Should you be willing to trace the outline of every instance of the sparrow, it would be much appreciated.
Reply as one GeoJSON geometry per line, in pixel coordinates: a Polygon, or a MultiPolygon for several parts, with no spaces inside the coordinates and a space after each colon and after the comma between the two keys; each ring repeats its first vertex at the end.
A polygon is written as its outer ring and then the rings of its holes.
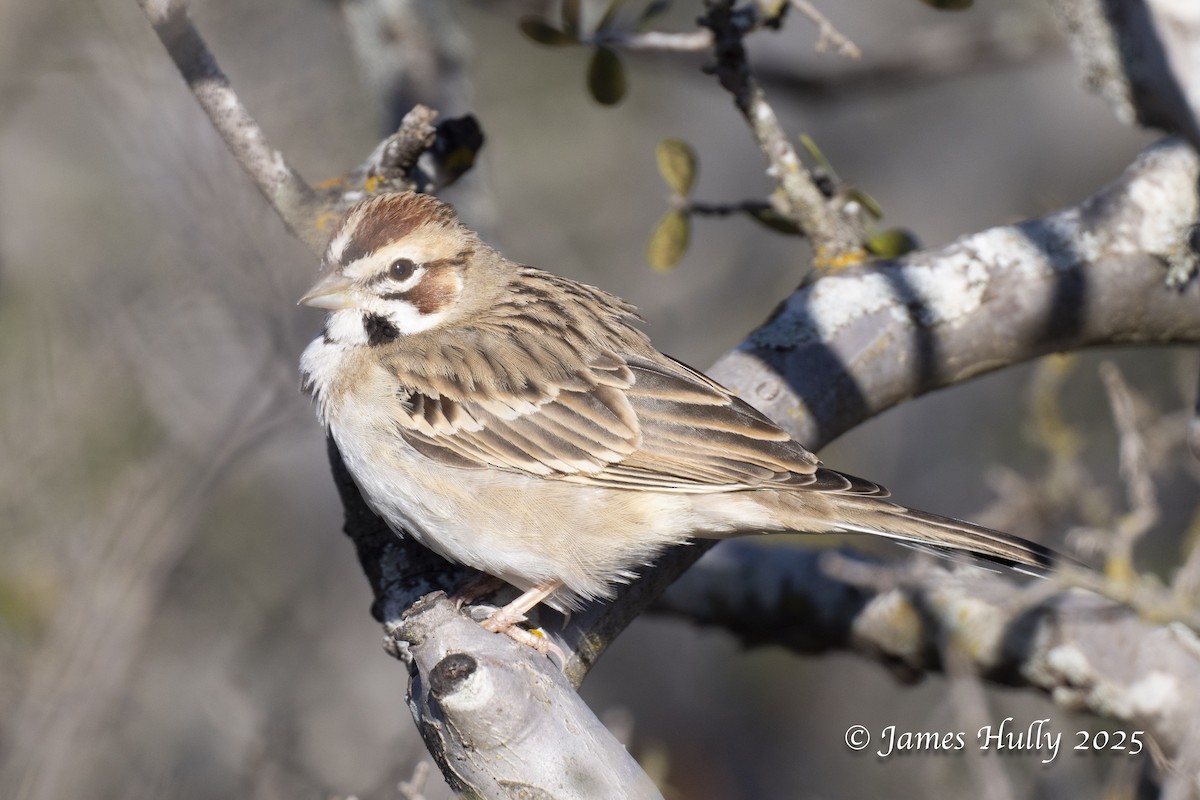
{"type": "Polygon", "coordinates": [[[864,532],[945,550],[964,551],[999,563],[1044,568],[1053,560],[1052,551],[1014,536],[897,505],[881,485],[829,469],[775,423],[720,384],[653,347],[632,304],[597,288],[508,260],[458,220],[452,207],[427,194],[401,193],[375,196],[351,207],[326,248],[322,276],[299,303],[329,311],[322,334],[305,349],[300,364],[303,384],[369,506],[392,527],[444,557],[505,580],[525,593],[484,621],[488,630],[507,631],[540,601],[567,612],[592,599],[606,599],[666,548],[692,540],[762,532],[864,532]]]}

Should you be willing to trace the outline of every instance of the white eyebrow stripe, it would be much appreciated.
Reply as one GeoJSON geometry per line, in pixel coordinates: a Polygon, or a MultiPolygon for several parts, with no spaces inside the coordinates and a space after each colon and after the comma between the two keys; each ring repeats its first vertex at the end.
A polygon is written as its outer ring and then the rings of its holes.
{"type": "Polygon", "coordinates": [[[330,263],[340,263],[342,257],[351,237],[351,230],[353,226],[349,225],[344,225],[342,229],[330,242],[327,249],[327,257],[330,263]]]}

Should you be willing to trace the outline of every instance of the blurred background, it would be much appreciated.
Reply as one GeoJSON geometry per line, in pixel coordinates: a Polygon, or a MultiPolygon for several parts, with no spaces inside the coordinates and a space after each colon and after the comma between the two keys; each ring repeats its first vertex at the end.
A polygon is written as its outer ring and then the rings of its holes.
{"type": "MultiPolygon", "coordinates": [[[[296,360],[322,319],[294,304],[315,276],[315,260],[289,235],[212,131],[133,0],[0,0],[0,787],[7,798],[396,797],[425,755],[404,703],[406,672],[384,653],[326,464],[323,432],[297,389],[296,360]]],[[[700,71],[701,55],[630,55],[630,95],[616,108],[600,108],[584,92],[585,50],[540,48],[517,31],[520,14],[555,10],[554,4],[457,0],[444,4],[466,72],[447,114],[474,112],[488,137],[475,172],[444,195],[510,257],[603,286],[639,304],[660,349],[702,367],[735,344],[799,282],[809,258],[804,244],[739,218],[698,220],[688,256],[669,274],[650,270],[643,249],[668,195],[654,168],[654,145],[665,136],[689,139],[701,157],[697,198],[718,202],[766,196],[765,163],[726,93],[700,71]]],[[[814,28],[795,16],[782,33],[754,35],[749,48],[788,131],[812,135],[839,173],[879,200],[889,224],[911,228],[927,246],[1076,202],[1114,178],[1153,137],[1121,126],[1100,99],[1088,95],[1043,3],[1021,0],[946,16],[914,2],[841,1],[820,6],[865,53],[862,64],[814,51],[814,28]],[[927,60],[966,43],[975,56],[934,77],[838,81],[845,72],[927,60]]],[[[943,799],[980,791],[980,776],[959,753],[878,759],[844,747],[848,725],[939,731],[968,728],[940,677],[905,686],[879,666],[846,654],[802,660],[771,649],[743,652],[724,634],[648,618],[634,625],[591,674],[582,692],[594,709],[628,734],[630,747],[673,797],[868,797],[902,786],[909,795],[943,799]]],[[[199,0],[192,14],[236,88],[275,144],[311,182],[337,175],[361,161],[383,134],[387,111],[362,75],[339,4],[314,0],[199,0]]],[[[821,453],[827,464],[886,483],[903,503],[972,519],[994,502],[998,467],[1036,481],[1048,462],[1027,418],[1031,364],[923,398],[865,424],[821,453]]],[[[1084,354],[1055,397],[1081,440],[1102,513],[1124,510],[1114,426],[1096,370],[1101,359],[1115,359],[1154,419],[1183,407],[1195,385],[1195,354],[1150,350],[1084,354]]],[[[1029,754],[995,759],[1018,797],[1087,796],[1137,770],[1136,760],[1063,754],[1048,767],[1029,754]]],[[[1196,482],[1178,465],[1159,481],[1164,517],[1138,552],[1140,567],[1170,575],[1196,502],[1196,482]]],[[[1026,692],[988,691],[989,720],[1049,718],[1053,729],[1114,728],[1114,723],[1075,717],[1026,692]]],[[[678,0],[660,27],[689,31],[701,4],[678,0]]],[[[1067,514],[1057,528],[1019,532],[1061,548],[1067,514]]],[[[435,771],[425,796],[449,796],[435,771]]]]}

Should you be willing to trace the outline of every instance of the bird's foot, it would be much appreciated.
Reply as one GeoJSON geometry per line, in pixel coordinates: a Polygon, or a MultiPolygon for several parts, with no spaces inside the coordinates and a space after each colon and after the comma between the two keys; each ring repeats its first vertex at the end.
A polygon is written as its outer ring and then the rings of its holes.
{"type": "Polygon", "coordinates": [[[531,647],[536,651],[544,655],[556,655],[561,665],[566,665],[566,654],[552,642],[539,633],[522,628],[517,624],[527,619],[525,614],[563,585],[561,581],[553,580],[538,584],[505,606],[499,609],[480,624],[484,629],[496,633],[503,633],[518,642],[531,647]]]}

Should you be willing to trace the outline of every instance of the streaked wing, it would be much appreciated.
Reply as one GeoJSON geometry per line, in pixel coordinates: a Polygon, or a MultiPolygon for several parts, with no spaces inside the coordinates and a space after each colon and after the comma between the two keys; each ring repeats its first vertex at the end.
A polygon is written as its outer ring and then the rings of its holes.
{"type": "Polygon", "coordinates": [[[878,487],[818,467],[818,460],[759,412],[706,377],[677,362],[632,356],[620,364],[607,355],[563,385],[544,386],[538,397],[484,399],[413,394],[410,398],[412,420],[401,432],[407,441],[428,457],[456,467],[499,468],[587,484],[619,488],[683,492],[727,491],[773,485],[804,486],[817,490],[879,494],[878,487]]]}
{"type": "Polygon", "coordinates": [[[414,447],[428,457],[453,466],[472,468],[492,467],[551,477],[595,474],[635,452],[641,439],[638,419],[624,391],[634,380],[627,367],[616,362],[583,370],[574,380],[542,385],[537,394],[464,394],[458,397],[413,393],[406,402],[410,415],[399,432],[414,447]]]}
{"type": "Polygon", "coordinates": [[[818,460],[769,419],[706,376],[658,353],[631,323],[636,319],[631,306],[605,292],[524,267],[519,290],[489,318],[488,328],[463,329],[453,343],[436,335],[409,338],[388,365],[402,391],[403,413],[398,418],[400,436],[424,455],[447,465],[465,468],[496,468],[605,487],[698,493],[776,486],[805,487],[820,491],[878,495],[886,492],[874,484],[820,468],[818,460]],[[553,300],[565,292],[571,303],[553,300]]]}
{"type": "Polygon", "coordinates": [[[816,481],[817,459],[766,417],[710,379],[687,366],[665,357],[636,356],[625,359],[635,379],[625,394],[639,421],[642,437],[639,449],[590,478],[589,482],[620,488],[639,488],[691,492],[726,491],[772,484],[808,485],[816,481]]]}

